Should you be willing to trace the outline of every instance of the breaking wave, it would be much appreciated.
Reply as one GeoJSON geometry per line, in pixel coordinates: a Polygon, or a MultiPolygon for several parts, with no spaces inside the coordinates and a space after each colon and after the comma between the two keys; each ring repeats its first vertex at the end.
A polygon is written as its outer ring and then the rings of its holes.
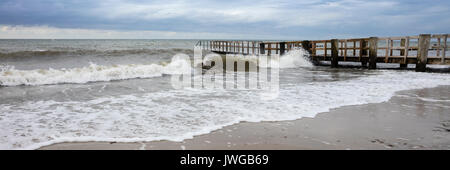
{"type": "Polygon", "coordinates": [[[175,55],[173,54],[181,53],[188,54],[193,53],[193,49],[171,48],[167,49],[137,49],[115,50],[92,50],[86,49],[64,50],[41,50],[23,51],[19,51],[6,53],[0,52],[0,58],[13,58],[17,59],[22,58],[26,59],[31,57],[50,56],[67,56],[94,55],[115,56],[136,55],[140,54],[151,55],[170,54],[175,55]]]}
{"type": "Polygon", "coordinates": [[[92,63],[88,67],[65,69],[52,69],[20,70],[14,68],[14,66],[0,66],[0,86],[36,85],[62,84],[67,83],[83,83],[104,81],[121,80],[137,78],[145,78],[158,77],[164,74],[183,74],[191,71],[191,64],[189,60],[175,57],[169,64],[151,64],[147,65],[139,64],[119,65],[105,66],[92,63]]]}
{"type": "Polygon", "coordinates": [[[301,48],[293,50],[292,50],[280,57],[279,66],[281,68],[288,68],[307,67],[312,67],[313,65],[311,61],[309,59],[309,53],[303,49],[301,48]]]}
{"type": "MultiPolygon", "coordinates": [[[[37,85],[62,84],[67,83],[74,83],[79,84],[93,82],[120,80],[139,78],[144,78],[159,77],[165,74],[182,74],[191,71],[191,63],[188,59],[176,57],[168,64],[130,64],[126,65],[122,64],[108,66],[104,65],[99,65],[92,63],[88,66],[79,68],[61,69],[46,69],[24,70],[15,69],[14,66],[0,66],[0,86],[37,85]]],[[[263,62],[262,58],[257,58],[257,56],[244,56],[240,58],[235,55],[234,60],[244,60],[254,62],[259,61],[259,67],[266,67],[292,68],[301,67],[309,67],[313,65],[308,60],[308,53],[300,48],[296,50],[293,50],[282,56],[277,60],[270,58],[270,66],[267,62],[263,62]]],[[[42,54],[53,53],[48,51],[37,51],[32,53],[42,54]]],[[[145,52],[143,51],[130,51],[126,52],[122,51],[116,53],[120,53],[145,52]]]]}
{"type": "MultiPolygon", "coordinates": [[[[227,56],[227,60],[239,61],[247,61],[253,63],[258,63],[258,66],[264,68],[289,68],[308,67],[312,67],[314,66],[310,60],[309,59],[309,53],[303,49],[299,48],[290,51],[283,55],[278,58],[274,56],[265,56],[249,55],[243,56],[245,55],[229,55],[227,56]]],[[[216,61],[219,59],[217,58],[212,56],[208,58],[205,58],[205,60],[216,61]]]]}

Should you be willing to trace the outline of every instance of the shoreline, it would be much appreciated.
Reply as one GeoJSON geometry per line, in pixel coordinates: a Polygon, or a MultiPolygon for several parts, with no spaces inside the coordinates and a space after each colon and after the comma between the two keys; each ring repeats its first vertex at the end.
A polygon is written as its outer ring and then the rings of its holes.
{"type": "Polygon", "coordinates": [[[204,149],[217,150],[234,150],[249,149],[254,150],[315,149],[435,149],[450,149],[450,114],[445,111],[449,109],[450,95],[450,86],[439,86],[434,88],[399,91],[386,102],[359,105],[345,106],[332,109],[328,112],[319,113],[313,118],[302,118],[297,120],[265,122],[242,122],[219,129],[207,134],[199,135],[181,142],[161,141],[127,143],[115,142],[63,142],[42,147],[38,150],[98,150],[120,150],[124,149],[135,150],[200,150],[204,149]]]}

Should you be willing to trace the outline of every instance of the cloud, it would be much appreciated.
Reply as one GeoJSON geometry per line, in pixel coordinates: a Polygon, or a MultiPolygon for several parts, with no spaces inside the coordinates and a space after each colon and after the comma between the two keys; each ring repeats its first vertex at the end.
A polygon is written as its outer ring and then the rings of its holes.
{"type": "Polygon", "coordinates": [[[96,8],[92,9],[90,13],[102,17],[113,20],[118,19],[127,19],[148,21],[152,21],[182,18],[192,22],[215,24],[241,24],[250,23],[267,22],[276,26],[288,27],[293,26],[312,26],[327,25],[331,22],[338,23],[345,23],[360,22],[373,16],[383,15],[384,11],[393,9],[399,3],[388,1],[380,1],[344,0],[328,2],[328,1],[315,0],[281,1],[265,0],[238,1],[216,2],[200,0],[194,2],[182,0],[167,1],[133,2],[118,0],[106,0],[99,4],[96,8]],[[347,21],[352,19],[354,21],[347,21]]]}
{"type": "Polygon", "coordinates": [[[205,39],[209,38],[220,39],[226,39],[230,38],[235,39],[247,39],[250,37],[254,37],[256,36],[264,38],[268,38],[267,36],[261,35],[236,34],[220,33],[196,32],[184,32],[162,31],[123,31],[113,30],[91,29],[84,29],[62,28],[51,27],[47,26],[22,26],[0,25],[0,39],[27,39],[31,38],[36,39],[205,39]]]}
{"type": "Polygon", "coordinates": [[[152,22],[157,23],[162,20],[174,20],[201,24],[206,27],[213,25],[220,25],[217,27],[225,27],[229,28],[238,25],[269,25],[273,28],[311,28],[325,26],[345,25],[349,27],[378,26],[385,25],[386,27],[393,26],[399,27],[416,24],[428,20],[436,20],[446,14],[450,15],[448,7],[443,7],[442,3],[449,3],[445,2],[432,3],[409,1],[404,2],[400,1],[382,0],[378,1],[368,0],[337,0],[333,1],[317,0],[298,0],[294,1],[284,0],[277,1],[273,0],[223,1],[207,1],[203,0],[189,1],[183,0],[143,2],[139,1],[108,0],[101,3],[90,11],[91,14],[111,20],[133,20],[139,22],[152,22]],[[406,18],[410,17],[409,21],[405,20],[398,21],[397,18],[406,18]]]}
{"type": "Polygon", "coordinates": [[[48,0],[1,0],[0,5],[0,24],[5,25],[39,26],[46,25],[57,28],[96,30],[114,30],[121,32],[144,31],[148,30],[164,32],[219,33],[249,37],[246,35],[256,35],[281,39],[285,37],[295,39],[318,38],[327,38],[334,35],[345,35],[362,36],[373,35],[382,36],[406,34],[433,33],[446,33],[450,28],[450,21],[447,16],[450,16],[450,0],[435,0],[431,2],[424,0],[244,0],[150,0],[103,0],[99,1],[89,0],[66,1],[48,0]]]}

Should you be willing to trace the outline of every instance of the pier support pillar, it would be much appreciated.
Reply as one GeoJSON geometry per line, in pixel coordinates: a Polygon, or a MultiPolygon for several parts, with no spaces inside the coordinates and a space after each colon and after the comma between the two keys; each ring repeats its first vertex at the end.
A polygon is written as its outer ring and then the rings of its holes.
{"type": "Polygon", "coordinates": [[[285,53],[285,42],[280,42],[280,55],[284,55],[285,53]]]}
{"type": "Polygon", "coordinates": [[[428,49],[430,45],[430,39],[431,35],[429,34],[421,34],[420,36],[419,34],[417,58],[416,69],[415,67],[416,72],[424,72],[426,71],[426,67],[428,54],[428,49]]]}
{"type": "Polygon", "coordinates": [[[338,66],[338,40],[336,39],[332,39],[331,42],[331,67],[333,68],[337,68],[338,66]]]}
{"type": "Polygon", "coordinates": [[[377,52],[378,38],[376,37],[370,37],[369,42],[369,69],[376,69],[377,65],[376,67],[377,59],[377,52]]]}
{"type": "Polygon", "coordinates": [[[361,66],[363,67],[367,67],[367,59],[363,57],[366,56],[367,56],[367,50],[364,48],[367,48],[367,42],[365,40],[361,40],[360,43],[360,54],[361,66]]]}
{"type": "Polygon", "coordinates": [[[301,42],[302,46],[302,48],[306,51],[311,55],[312,55],[311,44],[311,42],[306,40],[301,42]]]}
{"type": "Polygon", "coordinates": [[[315,53],[312,49],[313,49],[313,45],[310,41],[306,40],[302,41],[301,40],[301,45],[304,50],[307,51],[310,57],[310,61],[315,65],[320,65],[320,63],[315,53]]]}
{"type": "Polygon", "coordinates": [[[258,44],[260,45],[259,49],[260,47],[259,53],[261,54],[265,54],[265,44],[263,43],[258,44]]]}
{"type": "MultiPolygon", "coordinates": [[[[403,64],[402,62],[400,65],[400,68],[407,68],[407,64],[408,65],[406,58],[403,64]]],[[[406,39],[401,39],[400,46],[402,47],[406,47],[406,39]]],[[[403,50],[400,50],[400,56],[405,56],[406,49],[405,51],[405,49],[401,49],[403,50]]]]}

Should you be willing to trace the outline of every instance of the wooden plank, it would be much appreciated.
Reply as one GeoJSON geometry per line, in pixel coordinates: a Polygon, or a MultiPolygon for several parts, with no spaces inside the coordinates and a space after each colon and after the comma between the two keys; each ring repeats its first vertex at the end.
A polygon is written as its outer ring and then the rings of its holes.
{"type": "MultiPolygon", "coordinates": [[[[403,49],[400,50],[400,57],[401,55],[404,59],[402,63],[400,65],[401,68],[407,68],[407,57],[408,49],[409,41],[408,37],[405,37],[405,38],[401,40],[400,45],[403,49]]],[[[395,56],[390,56],[393,57],[395,56]]]]}
{"type": "MultiPolygon", "coordinates": [[[[314,56],[315,54],[316,56],[316,43],[312,43],[312,49],[310,50],[314,56]]],[[[309,42],[308,43],[309,45],[309,42]]],[[[309,47],[309,46],[308,45],[308,47],[309,47]]],[[[310,54],[311,54],[311,53],[310,52],[310,54]]]]}
{"type": "Polygon", "coordinates": [[[390,49],[390,45],[389,44],[393,42],[389,40],[391,39],[386,39],[386,47],[387,47],[385,51],[385,63],[389,62],[388,61],[389,55],[389,53],[388,53],[390,49]]]}
{"type": "Polygon", "coordinates": [[[371,37],[369,41],[369,69],[376,69],[377,61],[377,53],[378,47],[377,49],[378,43],[378,38],[376,37],[371,37]]]}
{"type": "Polygon", "coordinates": [[[430,39],[431,35],[429,34],[421,34],[419,37],[419,45],[418,43],[419,49],[417,55],[416,72],[424,72],[426,71],[426,67],[428,55],[428,51],[430,44],[430,39]]]}
{"type": "Polygon", "coordinates": [[[347,55],[347,50],[348,46],[347,48],[348,44],[347,40],[344,40],[345,45],[344,46],[344,61],[346,61],[347,55]]]}
{"type": "Polygon", "coordinates": [[[339,50],[339,41],[336,39],[332,39],[331,42],[331,67],[333,68],[337,68],[338,66],[339,50]]]}
{"type": "Polygon", "coordinates": [[[275,51],[276,54],[280,54],[278,53],[278,49],[279,43],[276,43],[275,46],[276,46],[275,51]]]}
{"type": "Polygon", "coordinates": [[[302,47],[300,47],[304,49],[304,50],[310,54],[312,54],[314,57],[316,53],[315,49],[316,51],[315,47],[315,43],[308,41],[302,41],[301,44],[302,47]]]}
{"type": "Polygon", "coordinates": [[[250,53],[250,48],[251,50],[250,44],[249,40],[248,42],[247,40],[247,55],[251,54],[250,53]]]}
{"type": "Polygon", "coordinates": [[[236,53],[239,53],[240,51],[240,42],[238,41],[236,41],[236,53]]]}
{"type": "Polygon", "coordinates": [[[255,42],[253,40],[252,45],[252,54],[255,54],[255,42]]]}
{"type": "Polygon", "coordinates": [[[265,54],[265,43],[260,43],[259,46],[260,44],[259,53],[261,54],[265,54]]]}
{"type": "MultiPolygon", "coordinates": [[[[405,46],[406,44],[405,49],[405,61],[406,61],[406,57],[407,58],[409,54],[410,44],[410,39],[407,35],[405,42],[406,40],[405,46]]],[[[407,64],[406,62],[404,63],[407,64]]]]}
{"type": "MultiPolygon", "coordinates": [[[[260,52],[260,48],[258,48],[256,49],[258,54],[262,54],[260,52]]],[[[258,45],[259,47],[261,44],[261,42],[259,42],[258,45]]]]}
{"type": "Polygon", "coordinates": [[[390,54],[388,55],[392,56],[393,54],[393,48],[394,40],[392,39],[390,39],[390,44],[389,48],[390,50],[390,54]]]}
{"type": "Polygon", "coordinates": [[[360,41],[360,53],[359,60],[361,61],[361,65],[364,67],[367,67],[367,59],[363,57],[367,56],[367,50],[365,50],[367,46],[367,44],[366,40],[362,39],[360,41]]]}
{"type": "Polygon", "coordinates": [[[445,62],[447,47],[447,42],[448,34],[447,34],[445,35],[444,36],[444,46],[443,48],[441,61],[443,64],[445,62]]]}
{"type": "Polygon", "coordinates": [[[438,46],[436,50],[437,52],[437,54],[436,54],[438,58],[440,56],[441,42],[441,38],[439,37],[437,38],[438,44],[438,46]]]}
{"type": "Polygon", "coordinates": [[[279,42],[280,48],[280,55],[284,55],[285,53],[285,42],[281,42],[280,44],[279,42]]]}

